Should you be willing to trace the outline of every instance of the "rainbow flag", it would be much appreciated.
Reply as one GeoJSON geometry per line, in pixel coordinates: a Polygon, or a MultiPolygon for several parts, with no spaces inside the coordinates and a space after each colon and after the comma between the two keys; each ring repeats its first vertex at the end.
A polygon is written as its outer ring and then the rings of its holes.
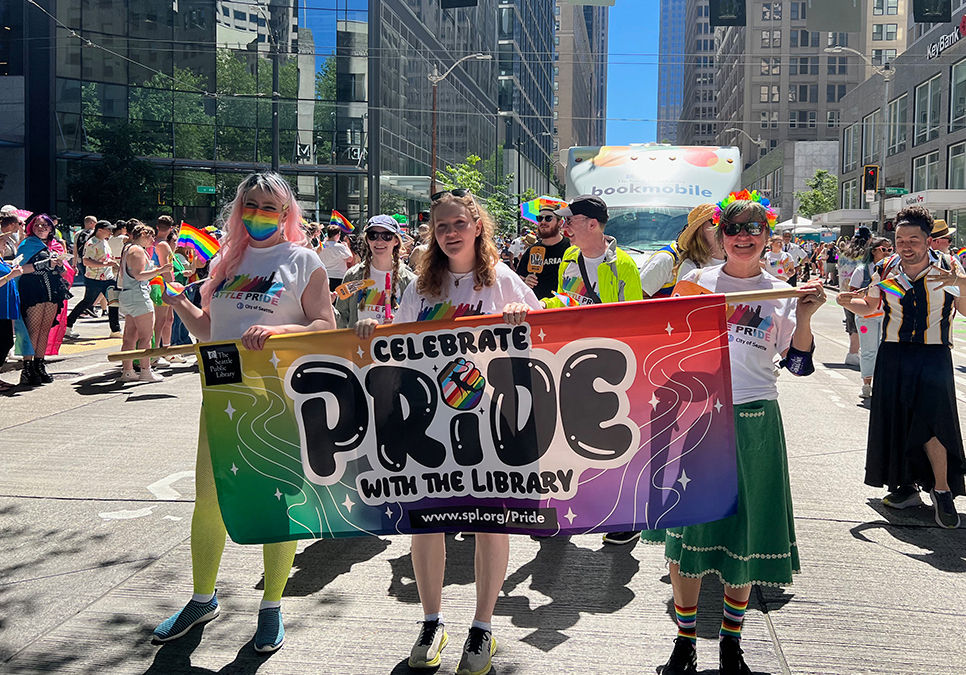
{"type": "Polygon", "coordinates": [[[562,303],[566,307],[576,307],[580,305],[576,302],[570,295],[562,294],[557,292],[553,292],[553,296],[562,303]]]}
{"type": "Polygon", "coordinates": [[[209,260],[217,253],[220,248],[219,242],[210,234],[206,231],[195,227],[182,221],[177,242],[176,247],[184,246],[193,249],[204,260],[209,260]]]}
{"type": "Polygon", "coordinates": [[[332,210],[329,225],[336,225],[346,233],[350,233],[354,231],[354,227],[348,219],[336,210],[332,210]]]}
{"type": "Polygon", "coordinates": [[[165,298],[172,299],[177,297],[184,293],[186,288],[184,285],[176,282],[164,282],[164,289],[163,294],[165,298]]]}
{"type": "Polygon", "coordinates": [[[566,208],[568,204],[567,202],[553,197],[546,196],[542,196],[532,200],[521,204],[520,207],[522,217],[536,224],[538,215],[540,210],[548,208],[555,210],[566,208]]]}
{"type": "Polygon", "coordinates": [[[966,247],[963,247],[953,252],[953,255],[960,257],[965,253],[966,253],[966,247]]]}
{"type": "Polygon", "coordinates": [[[877,284],[882,290],[889,294],[901,299],[903,297],[906,290],[898,280],[894,278],[890,278],[879,282],[877,284]]]}

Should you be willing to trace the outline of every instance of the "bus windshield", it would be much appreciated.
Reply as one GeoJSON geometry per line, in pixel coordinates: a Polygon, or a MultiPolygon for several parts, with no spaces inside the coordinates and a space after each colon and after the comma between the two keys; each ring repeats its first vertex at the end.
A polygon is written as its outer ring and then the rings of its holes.
{"type": "Polygon", "coordinates": [[[618,207],[609,209],[610,215],[605,230],[607,235],[615,237],[619,247],[626,249],[635,249],[641,252],[653,251],[674,241],[686,225],[690,209],[681,207],[663,207],[641,206],[639,207],[618,207]]]}

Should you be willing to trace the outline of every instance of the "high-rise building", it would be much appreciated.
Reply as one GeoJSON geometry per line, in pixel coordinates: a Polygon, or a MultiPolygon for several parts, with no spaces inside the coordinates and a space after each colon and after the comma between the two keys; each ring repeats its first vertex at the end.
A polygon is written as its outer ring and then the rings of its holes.
{"type": "Polygon", "coordinates": [[[686,29],[685,22],[686,0],[661,0],[660,9],[659,62],[658,82],[657,142],[677,143],[678,121],[681,115],[684,92],[685,59],[686,47],[685,37],[686,29]]]}
{"type": "MultiPolygon", "coordinates": [[[[558,151],[574,146],[596,146],[605,144],[606,118],[606,97],[607,31],[608,7],[576,6],[562,0],[556,0],[556,50],[554,64],[554,144],[558,151]]],[[[557,161],[556,174],[560,185],[565,182],[565,165],[557,161]]]]}
{"type": "Polygon", "coordinates": [[[498,109],[503,121],[501,141],[504,147],[504,170],[514,175],[510,192],[517,193],[530,188],[541,194],[550,190],[554,168],[553,143],[553,127],[555,32],[554,0],[499,0],[498,36],[499,50],[498,77],[498,109]]]}
{"type": "Polygon", "coordinates": [[[682,145],[711,145],[716,143],[717,129],[716,49],[714,32],[709,25],[709,0],[686,0],[685,57],[682,104],[677,140],[682,145]]]}
{"type": "MultiPolygon", "coordinates": [[[[5,31],[0,31],[0,107],[8,124],[0,125],[0,173],[7,174],[0,202],[76,218],[85,204],[72,179],[100,160],[107,143],[123,125],[136,130],[132,149],[158,169],[157,200],[149,213],[116,214],[148,220],[163,210],[198,225],[211,223],[245,173],[269,167],[272,159],[272,77],[274,48],[278,50],[280,109],[280,172],[291,180],[308,218],[325,217],[335,207],[356,223],[382,208],[387,192],[398,197],[385,207],[413,212],[428,201],[431,149],[431,72],[445,73],[463,56],[478,53],[497,55],[498,0],[479,0],[475,7],[442,10],[439,0],[318,0],[302,5],[288,0],[100,0],[96,3],[38,1],[97,49],[59,28],[32,3],[0,3],[5,31]],[[30,49],[42,40],[53,49],[30,49]]],[[[472,59],[456,66],[438,86],[438,155],[440,168],[475,154],[486,160],[488,182],[497,181],[499,144],[497,63],[472,59]]],[[[552,0],[524,4],[518,23],[529,25],[538,9],[547,15],[547,37],[516,43],[528,64],[530,52],[544,52],[546,74],[540,91],[517,71],[509,93],[520,98],[519,117],[551,125],[552,0]]],[[[529,140],[549,152],[549,137],[538,136],[529,125],[529,140]]]]}

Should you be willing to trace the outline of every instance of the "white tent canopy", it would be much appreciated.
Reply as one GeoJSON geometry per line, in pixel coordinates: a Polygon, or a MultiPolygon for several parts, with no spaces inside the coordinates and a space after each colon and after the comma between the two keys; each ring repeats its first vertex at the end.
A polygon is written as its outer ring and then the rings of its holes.
{"type": "Polygon", "coordinates": [[[796,221],[795,219],[790,219],[777,224],[774,229],[781,231],[789,229],[793,229],[796,231],[801,231],[805,228],[812,228],[813,224],[812,221],[806,218],[799,216],[796,221]]]}

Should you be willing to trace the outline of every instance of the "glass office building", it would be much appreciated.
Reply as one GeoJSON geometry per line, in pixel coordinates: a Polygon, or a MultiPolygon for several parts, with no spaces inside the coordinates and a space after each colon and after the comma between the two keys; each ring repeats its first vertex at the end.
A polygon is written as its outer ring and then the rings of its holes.
{"type": "MultiPolygon", "coordinates": [[[[243,0],[41,0],[41,4],[78,35],[57,27],[37,9],[27,5],[26,40],[8,39],[0,44],[0,50],[18,52],[26,61],[26,133],[24,206],[75,217],[83,213],[83,197],[70,187],[92,162],[101,161],[106,148],[122,128],[134,131],[132,149],[159,168],[157,185],[149,188],[159,211],[201,226],[213,222],[244,174],[272,165],[273,60],[278,52],[280,172],[289,179],[308,218],[325,218],[334,207],[357,223],[380,210],[380,194],[395,192],[394,210],[415,210],[426,197],[431,160],[431,87],[428,78],[435,64],[442,73],[468,52],[496,53],[496,0],[481,0],[477,8],[442,10],[437,0],[243,0]],[[32,39],[45,37],[56,45],[54,50],[31,50],[32,39]],[[49,143],[30,140],[49,130],[49,143]]],[[[496,153],[497,134],[495,62],[464,62],[439,87],[439,166],[475,154],[487,159],[496,153]]],[[[0,167],[14,155],[0,140],[0,167]]],[[[127,214],[147,220],[157,213],[127,214]]],[[[2,190],[0,201],[16,201],[2,190]]]]}

